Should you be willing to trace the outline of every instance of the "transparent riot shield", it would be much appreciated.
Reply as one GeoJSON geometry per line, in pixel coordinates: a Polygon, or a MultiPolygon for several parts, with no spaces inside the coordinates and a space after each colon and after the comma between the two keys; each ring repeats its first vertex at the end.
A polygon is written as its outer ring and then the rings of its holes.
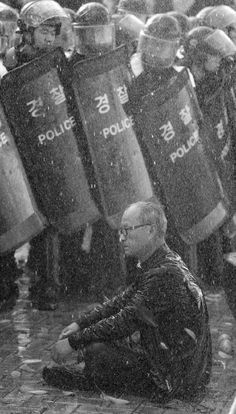
{"type": "Polygon", "coordinates": [[[127,63],[128,59],[125,47],[121,47],[101,56],[73,64],[72,85],[75,94],[76,102],[82,121],[86,136],[88,148],[92,160],[104,214],[109,224],[116,229],[119,225],[120,217],[124,209],[131,203],[141,200],[147,200],[153,196],[152,187],[143,156],[134,131],[134,118],[126,114],[124,105],[129,100],[128,87],[130,76],[127,63]]]}
{"type": "Polygon", "coordinates": [[[40,212],[37,207],[17,149],[13,137],[11,133],[4,114],[2,104],[0,104],[0,195],[0,254],[2,254],[16,249],[42,231],[46,225],[46,220],[40,212]]]}
{"type": "Polygon", "coordinates": [[[80,135],[81,131],[71,111],[71,98],[67,84],[68,77],[66,60],[62,51],[58,49],[53,52],[45,55],[9,72],[2,81],[1,88],[6,115],[10,124],[30,182],[38,204],[40,208],[50,223],[63,232],[70,232],[99,217],[99,212],[91,196],[80,153],[78,149],[76,136],[80,135]]]}
{"type": "MultiPolygon", "coordinates": [[[[202,115],[198,113],[199,108],[196,104],[196,96],[189,79],[187,71],[183,70],[167,84],[152,83],[153,90],[143,87],[138,104],[137,121],[150,156],[155,167],[155,171],[163,189],[170,212],[175,222],[176,227],[184,241],[188,244],[194,244],[206,238],[226,220],[227,214],[221,183],[214,167],[209,161],[204,146],[205,138],[198,122],[202,115]]],[[[146,83],[143,78],[143,86],[146,83]]]]}

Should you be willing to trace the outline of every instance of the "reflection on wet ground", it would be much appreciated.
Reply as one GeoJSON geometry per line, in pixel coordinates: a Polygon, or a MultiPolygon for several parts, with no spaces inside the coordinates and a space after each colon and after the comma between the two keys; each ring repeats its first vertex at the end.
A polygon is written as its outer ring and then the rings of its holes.
{"type": "MultiPolygon", "coordinates": [[[[48,386],[44,384],[41,375],[42,366],[50,364],[50,348],[57,338],[63,327],[70,323],[73,315],[83,310],[92,304],[79,303],[74,299],[68,299],[60,303],[59,309],[53,312],[40,311],[33,309],[28,298],[28,277],[24,275],[19,279],[20,296],[15,306],[11,311],[0,314],[0,406],[0,414],[10,413],[15,414],[45,414],[61,413],[65,414],[86,413],[140,413],[144,414],[191,413],[195,412],[208,413],[217,413],[229,414],[230,407],[236,394],[236,324],[226,304],[223,292],[207,292],[207,302],[210,315],[211,330],[213,341],[213,370],[211,382],[206,396],[203,401],[192,404],[186,404],[176,400],[166,406],[158,406],[132,396],[121,396],[128,401],[117,400],[101,395],[82,392],[63,392],[48,386]]],[[[72,357],[72,361],[76,359],[75,353],[72,357]]]]}

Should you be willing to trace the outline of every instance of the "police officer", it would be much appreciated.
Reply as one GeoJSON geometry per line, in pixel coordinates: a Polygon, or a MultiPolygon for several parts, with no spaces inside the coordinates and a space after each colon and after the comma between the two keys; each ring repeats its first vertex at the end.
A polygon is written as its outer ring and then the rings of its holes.
{"type": "MultiPolygon", "coordinates": [[[[181,29],[177,20],[173,16],[167,13],[153,15],[147,22],[144,29],[140,34],[137,53],[131,58],[131,66],[136,77],[131,90],[132,111],[137,115],[136,120],[138,124],[138,114],[140,107],[140,95],[151,92],[159,86],[163,92],[167,90],[170,82],[177,78],[178,74],[174,68],[174,64],[176,60],[176,55],[180,45],[181,37],[181,29]]],[[[144,156],[148,166],[148,170],[152,180],[156,195],[162,202],[165,206],[169,224],[167,234],[168,242],[172,247],[185,256],[187,262],[188,258],[185,254],[185,244],[181,239],[175,226],[173,218],[168,210],[164,189],[158,179],[156,171],[155,164],[150,156],[150,152],[146,145],[146,140],[142,138],[141,128],[137,128],[137,132],[144,156]]],[[[132,268],[132,263],[128,262],[127,266],[130,273],[132,268]]]]}
{"type": "Polygon", "coordinates": [[[78,61],[78,59],[88,58],[94,56],[105,53],[115,48],[115,38],[114,25],[113,25],[107,8],[101,4],[96,2],[90,2],[80,7],[76,13],[75,20],[73,26],[75,37],[75,42],[76,56],[74,57],[74,61],[78,61]]]}
{"type": "Polygon", "coordinates": [[[11,48],[6,55],[4,63],[8,71],[27,62],[53,49],[57,43],[60,33],[63,19],[68,21],[68,16],[61,6],[56,2],[52,0],[45,0],[41,1],[38,0],[29,2],[21,9],[20,16],[18,23],[19,28],[22,38],[21,43],[16,47],[11,48]]]}
{"type": "MultiPolygon", "coordinates": [[[[117,232],[110,227],[103,217],[94,223],[89,223],[80,231],[69,236],[63,236],[61,241],[62,257],[62,262],[61,266],[64,273],[63,278],[67,293],[71,294],[74,292],[80,293],[80,297],[102,299],[104,293],[108,294],[112,292],[112,286],[118,282],[118,280],[114,280],[112,271],[116,268],[117,274],[121,274],[120,258],[119,253],[119,242],[117,232]]],[[[75,37],[75,52],[70,60],[70,65],[73,65],[82,60],[93,57],[99,56],[114,49],[115,45],[115,34],[114,25],[111,21],[108,9],[98,2],[91,2],[81,6],[76,13],[73,26],[75,37]]],[[[83,148],[83,159],[87,169],[93,197],[102,212],[100,195],[97,187],[95,174],[90,161],[90,157],[86,142],[83,148]]]]}
{"type": "MultiPolygon", "coordinates": [[[[233,58],[236,52],[235,46],[228,36],[221,30],[203,26],[191,30],[188,34],[185,45],[186,61],[194,77],[196,85],[196,92],[210,140],[208,143],[208,153],[210,158],[216,165],[223,187],[225,194],[225,202],[228,207],[228,213],[231,220],[228,222],[234,222],[235,212],[235,185],[234,176],[235,172],[234,157],[234,132],[230,118],[228,99],[230,88],[230,72],[233,67],[233,58]]],[[[236,272],[232,265],[224,260],[224,255],[227,255],[232,249],[230,238],[234,236],[228,233],[228,228],[233,226],[226,222],[218,231],[213,233],[208,239],[199,244],[198,248],[199,266],[204,278],[208,284],[218,285],[222,285],[225,289],[229,306],[235,316],[235,301],[236,287],[233,275],[236,272]]]]}
{"type": "MultiPolygon", "coordinates": [[[[19,271],[17,269],[14,258],[13,253],[9,253],[4,256],[0,257],[0,311],[5,310],[15,304],[15,301],[18,296],[18,287],[16,283],[16,280],[19,275],[19,271]]],[[[0,5],[0,80],[7,71],[3,64],[3,60],[7,51],[12,45],[14,38],[15,30],[17,26],[18,13],[13,9],[5,4],[1,2],[0,5]]]]}
{"type": "MultiPolygon", "coordinates": [[[[236,46],[236,10],[229,6],[224,4],[225,5],[215,6],[204,16],[203,21],[205,25],[215,29],[219,29],[223,31],[232,41],[236,46]]],[[[235,115],[236,105],[236,69],[230,74],[231,80],[231,86],[232,87],[228,86],[227,91],[228,103],[227,101],[228,111],[229,115],[231,124],[234,131],[233,135],[235,135],[236,127],[235,115]]],[[[236,161],[236,145],[234,145],[234,151],[235,163],[236,161]]],[[[234,58],[235,61],[235,55],[234,58]]]]}
{"type": "MultiPolygon", "coordinates": [[[[4,60],[4,64],[8,71],[23,64],[52,50],[61,42],[59,42],[61,31],[62,23],[69,21],[68,15],[58,3],[52,0],[38,0],[26,3],[21,10],[18,23],[21,36],[21,43],[7,52],[4,60]]],[[[29,267],[32,272],[32,284],[30,289],[33,305],[42,310],[54,310],[57,306],[57,302],[59,289],[58,282],[58,265],[59,257],[57,232],[50,226],[41,234],[32,240],[28,264],[29,267]]]]}
{"type": "Polygon", "coordinates": [[[188,34],[185,45],[186,63],[191,70],[195,80],[198,99],[201,108],[205,117],[211,122],[215,137],[211,139],[216,144],[209,149],[213,154],[212,159],[221,159],[221,165],[217,165],[223,182],[224,178],[222,168],[225,169],[228,180],[231,180],[231,184],[225,182],[226,189],[230,190],[233,180],[232,176],[234,168],[233,153],[233,138],[234,132],[232,129],[232,124],[230,118],[230,111],[228,95],[230,94],[231,84],[231,74],[234,67],[234,59],[236,52],[236,47],[230,39],[222,30],[214,29],[204,26],[191,30],[188,34]],[[221,149],[223,152],[216,155],[215,151],[220,141],[221,143],[221,149]]]}
{"type": "Polygon", "coordinates": [[[156,14],[149,19],[146,24],[144,29],[139,36],[138,53],[140,53],[144,70],[144,74],[151,73],[153,76],[158,73],[158,77],[161,83],[164,79],[169,80],[171,76],[176,74],[173,68],[173,64],[179,47],[181,36],[181,29],[177,20],[173,17],[167,14],[156,14]]]}
{"type": "Polygon", "coordinates": [[[168,14],[159,14],[151,17],[147,22],[139,38],[138,53],[140,54],[142,66],[133,85],[132,105],[138,128],[143,131],[140,135],[140,141],[143,148],[148,147],[149,158],[147,164],[152,166],[152,172],[153,181],[156,181],[155,174],[161,182],[161,189],[164,196],[163,203],[166,207],[168,216],[172,219],[168,234],[168,241],[172,247],[181,253],[194,271],[196,265],[194,248],[188,248],[181,240],[194,246],[199,240],[209,235],[210,229],[214,230],[222,221],[226,215],[226,211],[221,200],[221,192],[216,178],[215,169],[211,167],[197,140],[191,148],[186,144],[193,133],[204,139],[199,124],[201,113],[197,104],[197,98],[191,86],[189,77],[186,70],[177,73],[174,67],[177,52],[179,48],[181,37],[181,30],[177,21],[174,17],[168,14]],[[185,122],[181,117],[182,108],[189,108],[192,116],[185,122]],[[188,239],[195,226],[189,217],[192,217],[198,228],[201,227],[201,231],[192,238],[190,243],[188,239]],[[211,196],[205,197],[204,186],[208,187],[211,196]],[[206,209],[209,226],[207,232],[204,222],[206,218],[206,209]],[[201,208],[192,208],[201,199],[201,208]],[[179,156],[173,158],[173,152],[179,156]],[[166,167],[166,174],[162,174],[166,167]],[[143,105],[140,109],[140,101],[143,105]],[[177,205],[181,208],[176,210],[177,205]],[[184,171],[188,172],[186,176],[184,171]]]}

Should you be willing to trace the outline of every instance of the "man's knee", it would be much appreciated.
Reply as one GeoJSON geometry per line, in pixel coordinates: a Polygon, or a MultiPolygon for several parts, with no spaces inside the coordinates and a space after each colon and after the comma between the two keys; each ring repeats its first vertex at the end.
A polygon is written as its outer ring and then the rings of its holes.
{"type": "Polygon", "coordinates": [[[84,360],[86,368],[88,373],[94,372],[96,371],[97,373],[105,370],[105,372],[110,365],[110,357],[108,347],[103,343],[93,343],[89,345],[88,345],[84,351],[84,360]]]}
{"type": "Polygon", "coordinates": [[[84,356],[85,362],[88,361],[94,360],[95,359],[102,355],[106,355],[108,352],[107,346],[104,343],[100,342],[95,342],[97,343],[92,343],[85,347],[84,356]]]}

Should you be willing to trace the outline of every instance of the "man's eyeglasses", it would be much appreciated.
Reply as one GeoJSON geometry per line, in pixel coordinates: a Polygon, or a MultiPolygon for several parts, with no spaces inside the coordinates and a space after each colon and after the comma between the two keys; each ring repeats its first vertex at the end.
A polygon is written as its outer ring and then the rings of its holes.
{"type": "Polygon", "coordinates": [[[128,235],[128,232],[132,230],[146,226],[151,225],[150,223],[145,223],[147,224],[135,225],[133,226],[120,228],[118,231],[120,237],[121,235],[125,237],[129,236],[128,235]]]}

